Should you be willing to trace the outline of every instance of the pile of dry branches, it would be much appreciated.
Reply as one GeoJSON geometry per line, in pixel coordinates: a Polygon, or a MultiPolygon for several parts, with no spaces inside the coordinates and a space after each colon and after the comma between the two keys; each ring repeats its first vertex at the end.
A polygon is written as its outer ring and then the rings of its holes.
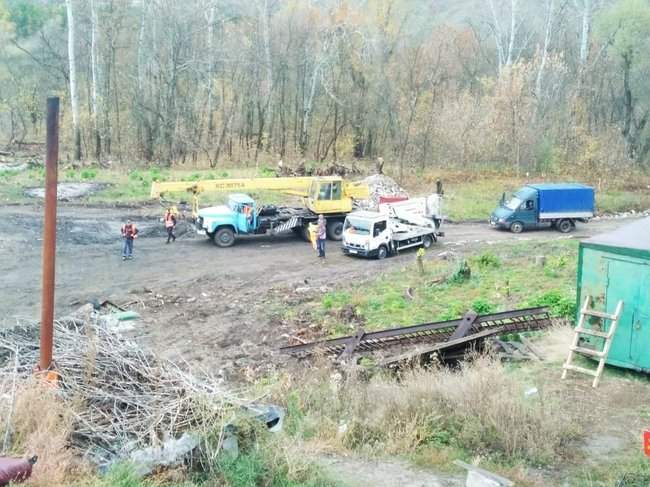
{"type": "MultiPolygon", "coordinates": [[[[79,327],[78,320],[55,324],[54,356],[60,377],[58,392],[71,411],[73,422],[69,443],[76,451],[99,464],[103,464],[146,446],[158,444],[168,438],[178,436],[183,432],[208,433],[219,439],[226,415],[236,407],[244,406],[245,402],[238,393],[227,391],[204,373],[199,379],[170,362],[160,360],[115,332],[96,324],[96,319],[92,319],[79,327]]],[[[39,332],[36,326],[17,326],[10,329],[0,330],[0,385],[4,384],[4,390],[0,390],[0,396],[16,396],[16,386],[32,376],[39,357],[39,332]]]]}
{"type": "Polygon", "coordinates": [[[286,165],[279,165],[276,171],[277,176],[288,177],[319,176],[351,176],[360,175],[361,171],[353,164],[349,166],[344,165],[337,162],[333,162],[328,165],[320,167],[307,167],[304,161],[301,161],[297,166],[293,168],[286,165]]]}

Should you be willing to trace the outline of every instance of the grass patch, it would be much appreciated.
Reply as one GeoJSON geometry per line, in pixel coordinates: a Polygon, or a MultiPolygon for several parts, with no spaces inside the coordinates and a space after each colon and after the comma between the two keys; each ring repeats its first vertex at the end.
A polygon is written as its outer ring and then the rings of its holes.
{"type": "Polygon", "coordinates": [[[574,474],[576,481],[570,485],[578,487],[607,487],[611,486],[622,487],[647,487],[650,483],[650,461],[640,453],[637,450],[624,457],[613,458],[611,462],[579,469],[574,474]]]}
{"type": "Polygon", "coordinates": [[[295,412],[291,432],[301,438],[315,438],[333,447],[369,455],[405,455],[430,465],[447,465],[455,458],[469,459],[476,454],[496,460],[533,465],[542,465],[561,458],[569,442],[580,437],[583,431],[577,421],[568,421],[561,400],[553,393],[546,393],[541,386],[540,396],[533,399],[525,397],[524,392],[530,383],[509,372],[498,360],[484,356],[464,363],[459,371],[443,368],[409,370],[402,373],[399,380],[390,375],[379,374],[365,380],[353,374],[344,378],[333,376],[326,367],[311,373],[295,387],[289,409],[295,412]]]}
{"type": "MultiPolygon", "coordinates": [[[[106,188],[85,198],[78,200],[93,203],[136,203],[149,201],[152,182],[163,181],[195,181],[209,179],[241,177],[268,177],[269,172],[268,168],[257,171],[253,168],[247,168],[211,170],[183,170],[169,169],[153,166],[147,169],[127,169],[117,170],[94,167],[59,169],[59,182],[74,182],[95,181],[109,184],[106,188]]],[[[45,173],[44,168],[39,167],[20,172],[0,172],[0,201],[22,203],[34,200],[23,195],[26,188],[44,186],[45,173]]],[[[257,191],[248,193],[263,204],[277,204],[295,202],[295,198],[273,191],[257,191]]],[[[220,192],[206,192],[201,195],[201,207],[225,202],[228,193],[220,192]]],[[[190,195],[185,192],[167,194],[168,199],[175,201],[189,201],[190,195]]]]}
{"type": "Polygon", "coordinates": [[[377,279],[325,294],[313,316],[333,335],[343,334],[353,331],[355,325],[341,322],[342,309],[352,307],[357,315],[363,317],[365,329],[371,330],[458,318],[471,308],[480,314],[533,306],[548,306],[555,315],[572,319],[575,315],[575,280],[578,242],[569,240],[547,243],[526,243],[503,244],[492,252],[486,252],[465,260],[471,272],[468,277],[456,278],[463,262],[426,260],[424,276],[420,274],[415,265],[384,274],[377,279]],[[544,268],[535,263],[535,255],[548,255],[544,268]]]}
{"type": "MultiPolygon", "coordinates": [[[[430,193],[438,177],[444,182],[446,198],[445,209],[448,216],[455,221],[486,221],[490,214],[497,206],[503,192],[510,194],[531,181],[584,181],[584,178],[566,177],[540,177],[529,179],[478,171],[433,173],[419,171],[407,177],[402,185],[414,195],[430,193]]],[[[247,177],[275,177],[275,169],[264,164],[257,168],[240,166],[207,170],[164,168],[157,167],[131,169],[127,167],[117,170],[92,167],[80,169],[61,169],[59,176],[61,181],[96,181],[111,184],[108,188],[89,197],[87,201],[101,203],[138,202],[148,200],[151,181],[197,181],[203,179],[247,177]]],[[[642,181],[633,188],[628,187],[630,181],[616,181],[610,183],[607,188],[596,191],[596,204],[599,213],[614,213],[633,210],[640,211],[650,209],[650,194],[642,181]]],[[[23,202],[27,200],[23,194],[24,188],[43,185],[44,177],[43,167],[21,172],[0,172],[0,202],[23,202]]],[[[267,204],[288,203],[287,198],[283,194],[272,192],[260,192],[253,196],[267,204]]],[[[201,205],[206,206],[224,199],[223,193],[210,194],[206,193],[201,197],[201,205]]],[[[187,199],[187,195],[173,195],[173,198],[187,199]]],[[[639,181],[647,179],[639,175],[639,181]]]]}
{"type": "Polygon", "coordinates": [[[634,187],[630,186],[630,179],[626,177],[616,181],[608,181],[606,185],[599,185],[599,181],[591,181],[587,178],[578,176],[537,176],[523,177],[507,176],[478,170],[473,171],[459,172],[452,171],[415,173],[405,179],[404,187],[414,194],[431,193],[437,179],[441,179],[445,186],[445,212],[453,221],[486,221],[491,213],[498,205],[501,195],[505,192],[510,195],[526,184],[536,182],[580,182],[593,185],[596,190],[596,207],[598,213],[616,213],[633,210],[640,211],[650,209],[650,192],[646,189],[649,182],[647,175],[640,174],[634,176],[634,187]]]}

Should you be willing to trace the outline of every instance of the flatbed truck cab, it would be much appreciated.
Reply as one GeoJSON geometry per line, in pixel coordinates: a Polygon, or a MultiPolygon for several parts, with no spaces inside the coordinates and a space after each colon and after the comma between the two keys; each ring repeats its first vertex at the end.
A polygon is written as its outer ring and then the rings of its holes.
{"type": "Polygon", "coordinates": [[[254,234],[259,233],[259,217],[255,202],[251,197],[245,194],[238,193],[229,195],[227,204],[201,209],[198,216],[197,225],[199,229],[207,234],[214,242],[218,247],[229,247],[234,243],[236,235],[254,234]]]}
{"type": "Polygon", "coordinates": [[[531,184],[520,188],[508,201],[503,194],[499,207],[492,212],[489,222],[493,227],[508,229],[514,233],[519,233],[527,229],[553,227],[563,233],[567,233],[573,230],[577,221],[586,222],[595,215],[594,189],[585,185],[575,183],[547,184],[531,184]]]}

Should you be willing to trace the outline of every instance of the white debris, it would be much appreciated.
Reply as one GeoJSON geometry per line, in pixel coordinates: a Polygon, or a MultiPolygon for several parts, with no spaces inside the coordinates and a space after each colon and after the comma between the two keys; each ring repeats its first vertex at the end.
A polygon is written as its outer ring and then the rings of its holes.
{"type": "MultiPolygon", "coordinates": [[[[62,200],[78,198],[97,192],[105,188],[106,184],[101,183],[79,182],[75,183],[69,182],[65,182],[57,184],[57,199],[62,200]]],[[[26,190],[25,194],[30,197],[41,198],[41,199],[45,197],[45,188],[32,188],[26,190]]]]}
{"type": "Polygon", "coordinates": [[[140,476],[148,475],[158,467],[173,467],[182,464],[184,458],[192,452],[199,444],[199,440],[197,436],[185,433],[178,439],[171,438],[164,442],[162,446],[150,447],[135,451],[130,454],[130,459],[134,466],[136,474],[140,476]]]}
{"type": "Polygon", "coordinates": [[[379,203],[380,197],[400,197],[409,198],[408,192],[399,186],[397,182],[388,176],[381,174],[376,174],[365,178],[362,182],[369,186],[370,196],[368,200],[360,202],[360,206],[367,208],[376,208],[379,203]]]}

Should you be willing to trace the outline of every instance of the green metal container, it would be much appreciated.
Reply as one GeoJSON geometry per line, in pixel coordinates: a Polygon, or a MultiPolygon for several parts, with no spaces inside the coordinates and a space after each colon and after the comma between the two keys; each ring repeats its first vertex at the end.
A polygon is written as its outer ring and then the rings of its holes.
{"type": "MultiPolygon", "coordinates": [[[[613,314],[619,300],[623,300],[624,304],[623,312],[613,339],[607,363],[612,365],[650,372],[650,217],[624,226],[612,232],[596,236],[581,242],[579,250],[577,291],[578,313],[586,296],[592,296],[592,308],[613,314]]],[[[585,327],[592,327],[606,331],[610,322],[603,323],[597,318],[589,318],[585,327]]],[[[602,346],[595,337],[584,338],[585,343],[600,350],[602,346]]]]}

